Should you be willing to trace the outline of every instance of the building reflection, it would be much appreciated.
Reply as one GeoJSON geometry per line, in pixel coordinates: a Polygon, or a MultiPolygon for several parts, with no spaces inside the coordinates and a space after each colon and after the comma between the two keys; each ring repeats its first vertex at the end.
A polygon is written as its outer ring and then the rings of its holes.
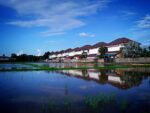
{"type": "Polygon", "coordinates": [[[99,84],[109,84],[115,87],[122,89],[128,89],[134,87],[139,86],[143,80],[149,77],[150,73],[150,68],[149,70],[148,68],[146,72],[144,68],[139,70],[138,68],[137,70],[133,68],[134,69],[116,69],[108,70],[104,69],[98,70],[93,69],[85,70],[65,70],[57,71],[57,73],[59,73],[72,77],[74,77],[82,79],[89,81],[94,81],[98,83],[99,84]]]}

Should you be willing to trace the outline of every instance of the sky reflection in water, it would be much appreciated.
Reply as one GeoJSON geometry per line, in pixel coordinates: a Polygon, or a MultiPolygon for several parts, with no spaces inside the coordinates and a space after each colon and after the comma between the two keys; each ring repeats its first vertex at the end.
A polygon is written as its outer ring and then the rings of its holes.
{"type": "Polygon", "coordinates": [[[1,92],[0,99],[1,99],[0,104],[0,112],[5,113],[5,112],[26,113],[48,113],[50,112],[59,113],[60,111],[65,113],[70,112],[75,113],[80,112],[84,113],[97,112],[122,112],[123,107],[125,112],[147,113],[150,112],[150,75],[149,68],[131,68],[129,69],[125,69],[103,70],[96,70],[92,69],[88,70],[74,70],[52,71],[54,72],[48,71],[41,71],[35,72],[37,71],[27,72],[0,72],[0,89],[1,87],[0,94],[1,92]],[[86,108],[85,99],[88,95],[91,98],[103,98],[98,95],[104,94],[108,97],[114,94],[117,102],[113,104],[105,102],[105,104],[100,110],[95,107],[95,111],[93,108],[89,109],[91,107],[86,108]]]}

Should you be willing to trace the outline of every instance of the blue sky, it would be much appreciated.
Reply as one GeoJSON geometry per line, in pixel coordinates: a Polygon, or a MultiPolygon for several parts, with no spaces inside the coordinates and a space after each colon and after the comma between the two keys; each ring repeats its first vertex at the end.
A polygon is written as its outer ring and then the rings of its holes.
{"type": "Polygon", "coordinates": [[[150,43],[150,0],[0,0],[0,55],[3,54],[9,55],[12,53],[22,54],[23,53],[38,55],[40,55],[47,51],[54,51],[81,46],[87,44],[94,44],[101,41],[109,42],[117,38],[122,37],[127,37],[133,40],[141,42],[144,45],[149,45],[150,43]]]}

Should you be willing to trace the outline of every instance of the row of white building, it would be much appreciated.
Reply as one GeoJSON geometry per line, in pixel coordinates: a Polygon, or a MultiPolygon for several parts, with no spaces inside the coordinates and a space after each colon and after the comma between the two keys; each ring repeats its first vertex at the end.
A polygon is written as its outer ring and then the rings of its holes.
{"type": "Polygon", "coordinates": [[[59,71],[57,72],[68,76],[69,76],[78,78],[89,81],[94,81],[98,83],[99,84],[111,84],[113,86],[123,89],[127,89],[131,87],[131,86],[128,85],[127,81],[124,81],[121,77],[126,75],[121,75],[120,73],[126,72],[123,70],[111,70],[106,72],[102,74],[101,72],[94,69],[90,69],[86,71],[86,73],[83,72],[83,70],[65,70],[59,71]],[[103,78],[104,76],[105,78],[105,79],[103,78]]]}
{"type": "Polygon", "coordinates": [[[112,57],[116,56],[120,50],[120,48],[124,47],[125,45],[131,41],[133,41],[133,40],[123,37],[124,38],[119,38],[109,43],[101,42],[99,42],[93,45],[86,45],[81,47],[77,47],[73,49],[71,48],[64,50],[53,52],[51,52],[50,56],[49,54],[49,59],[80,59],[80,57],[84,51],[85,52],[87,53],[87,59],[92,59],[96,58],[99,53],[98,51],[101,46],[106,47],[108,48],[108,52],[106,54],[107,56],[112,57]]]}

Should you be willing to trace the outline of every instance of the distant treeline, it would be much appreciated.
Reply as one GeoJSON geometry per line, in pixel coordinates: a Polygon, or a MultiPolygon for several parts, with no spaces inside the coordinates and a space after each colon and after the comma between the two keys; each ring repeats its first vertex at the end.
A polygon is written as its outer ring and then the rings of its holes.
{"type": "Polygon", "coordinates": [[[14,53],[12,53],[10,57],[6,56],[5,55],[4,53],[1,57],[0,55],[0,63],[11,62],[36,62],[43,61],[49,58],[49,55],[52,53],[48,52],[45,52],[44,55],[40,56],[32,55],[24,54],[18,55],[14,53]]]}
{"type": "Polygon", "coordinates": [[[11,61],[22,62],[33,62],[42,61],[48,59],[49,57],[50,52],[45,52],[44,55],[40,56],[32,55],[23,54],[19,55],[15,54],[16,53],[11,54],[11,58],[10,59],[11,61]]]}
{"type": "Polygon", "coordinates": [[[10,59],[11,61],[22,62],[28,61],[29,62],[33,62],[40,61],[41,57],[42,56],[37,56],[24,54],[19,55],[13,54],[12,54],[10,59]]]}

